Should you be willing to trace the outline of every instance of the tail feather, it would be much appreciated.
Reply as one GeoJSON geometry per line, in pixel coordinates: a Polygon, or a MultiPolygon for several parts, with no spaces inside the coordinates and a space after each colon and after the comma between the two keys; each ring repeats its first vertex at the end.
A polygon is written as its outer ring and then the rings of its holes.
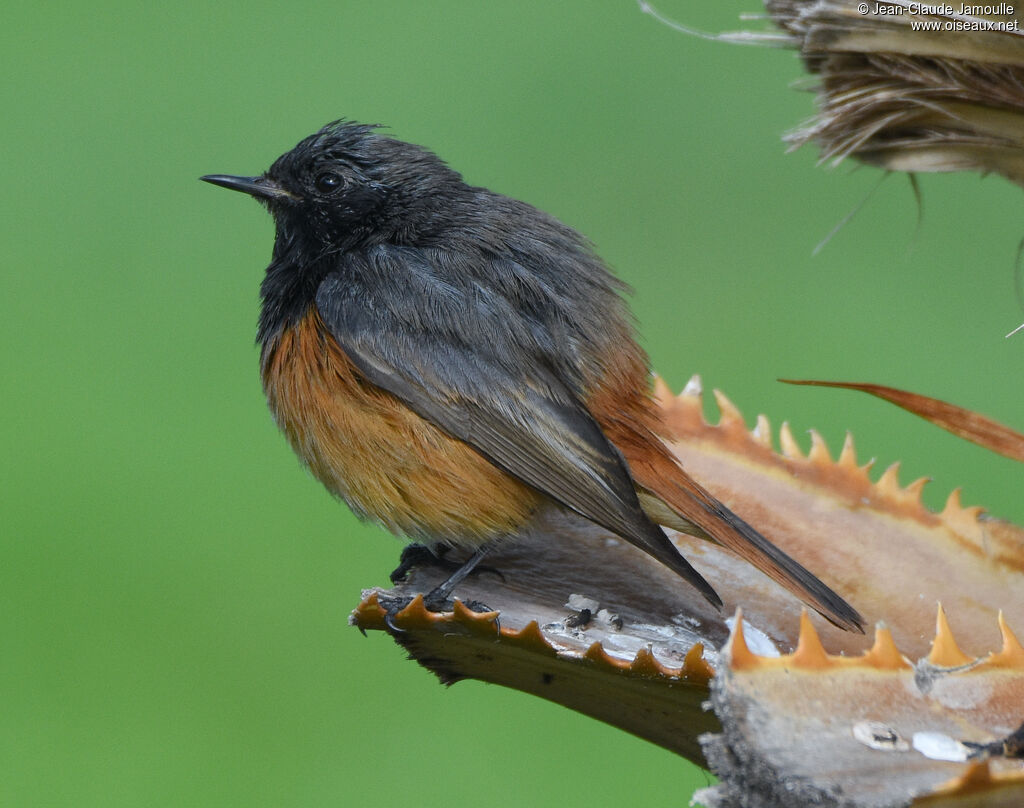
{"type": "Polygon", "coordinates": [[[653,457],[628,458],[635,482],[641,487],[640,503],[655,522],[703,538],[710,538],[740,556],[812,607],[828,620],[841,628],[864,633],[864,618],[840,596],[799,563],[772,543],[695,481],[669,456],[659,454],[653,457]]]}
{"type": "MultiPolygon", "coordinates": [[[[663,441],[672,431],[664,423],[664,413],[643,390],[648,370],[646,358],[635,344],[626,342],[604,357],[604,373],[586,402],[608,439],[619,451],[629,466],[641,506],[652,521],[703,538],[711,539],[731,550],[794,594],[836,625],[844,629],[863,632],[864,620],[854,608],[805,568],[769,541],[691,478],[680,466],[663,441]]],[[[675,567],[665,549],[653,534],[645,535],[630,539],[671,567],[675,567]]],[[[696,581],[688,572],[684,577],[696,581]]]]}
{"type": "Polygon", "coordinates": [[[698,590],[705,599],[717,609],[723,608],[723,602],[715,590],[707,581],[682,555],[660,527],[652,522],[648,522],[650,529],[645,531],[642,538],[627,536],[631,541],[658,561],[682,577],[698,590]]]}

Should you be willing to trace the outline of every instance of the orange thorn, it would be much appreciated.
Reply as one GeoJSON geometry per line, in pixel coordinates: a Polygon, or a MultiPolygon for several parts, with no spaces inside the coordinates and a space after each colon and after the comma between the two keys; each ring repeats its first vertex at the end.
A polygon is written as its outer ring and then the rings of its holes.
{"type": "Polygon", "coordinates": [[[380,606],[378,592],[374,591],[368,596],[350,613],[349,624],[355,626],[365,633],[365,629],[380,629],[384,626],[385,610],[380,606]]]}
{"type": "Polygon", "coordinates": [[[983,760],[972,764],[960,778],[963,785],[986,785],[992,782],[992,773],[989,760],[983,760]]]}
{"type": "Polygon", "coordinates": [[[847,468],[852,470],[857,468],[855,447],[852,435],[848,430],[845,436],[844,441],[837,464],[847,468]]]}
{"type": "Polygon", "coordinates": [[[698,642],[694,644],[685,656],[682,668],[683,676],[688,679],[695,679],[705,682],[714,677],[714,670],[708,662],[703,656],[704,648],[703,644],[698,642]]]}
{"type": "Polygon", "coordinates": [[[900,462],[895,462],[886,469],[876,483],[876,488],[882,493],[890,495],[898,495],[901,491],[898,478],[899,476],[900,462]]]}
{"type": "Polygon", "coordinates": [[[536,620],[532,620],[515,634],[515,638],[523,645],[527,647],[532,647],[532,650],[542,652],[552,656],[556,655],[556,651],[544,637],[536,620]]]}
{"type": "Polygon", "coordinates": [[[637,653],[629,668],[632,673],[649,677],[663,677],[673,675],[665,667],[660,664],[654,656],[651,647],[647,646],[646,648],[641,648],[637,653]]]}
{"type": "Polygon", "coordinates": [[[984,512],[984,508],[977,506],[964,507],[961,502],[961,488],[956,488],[950,494],[943,509],[939,515],[942,520],[951,528],[976,542],[983,547],[985,542],[983,526],[979,522],[980,515],[984,512]]]}
{"type": "Polygon", "coordinates": [[[784,457],[795,460],[803,459],[803,455],[795,439],[787,422],[783,422],[780,428],[780,447],[784,457]]]}
{"type": "Polygon", "coordinates": [[[990,657],[986,664],[1002,667],[1008,667],[1020,670],[1024,669],[1024,648],[1010,628],[1001,609],[998,614],[998,621],[1003,643],[1000,651],[990,657]]]}
{"type": "Polygon", "coordinates": [[[604,649],[602,645],[599,641],[595,641],[588,648],[583,657],[595,663],[610,665],[622,669],[628,668],[628,663],[611,656],[604,649]]]}
{"type": "MultiPolygon", "coordinates": [[[[925,795],[922,804],[926,804],[934,797],[953,797],[962,798],[966,795],[984,791],[993,785],[992,773],[988,760],[971,763],[962,774],[937,786],[925,795]]],[[[939,804],[952,804],[943,799],[939,804]]],[[[969,804],[980,804],[973,801],[969,804]]]]}
{"type": "Polygon", "coordinates": [[[746,643],[743,628],[742,609],[737,608],[734,627],[726,646],[727,656],[731,670],[741,670],[759,667],[761,663],[760,658],[751,651],[746,643]]]}
{"type": "Polygon", "coordinates": [[[931,480],[931,478],[925,477],[921,477],[909,484],[906,489],[906,493],[920,502],[923,489],[931,480]]]}
{"type": "Polygon", "coordinates": [[[876,625],[874,644],[862,657],[862,661],[866,664],[877,669],[893,670],[913,667],[902,657],[893,639],[891,630],[881,622],[876,625]]]}
{"type": "Polygon", "coordinates": [[[659,375],[653,374],[653,395],[658,404],[665,409],[672,404],[675,397],[666,383],[659,375]]]}
{"type": "Polygon", "coordinates": [[[829,668],[832,664],[811,621],[807,609],[802,609],[800,621],[800,629],[797,647],[791,658],[791,663],[795,668],[814,669],[819,670],[829,668]]]}
{"type": "Polygon", "coordinates": [[[379,605],[379,592],[373,591],[369,596],[362,601],[352,613],[353,617],[365,617],[382,618],[386,611],[379,605]]]}
{"type": "Polygon", "coordinates": [[[763,445],[768,449],[772,449],[772,436],[770,422],[764,414],[758,414],[755,427],[750,434],[757,442],[763,445]]]}
{"type": "Polygon", "coordinates": [[[954,519],[958,518],[971,523],[976,522],[978,517],[986,510],[981,506],[963,506],[961,500],[962,489],[958,487],[953,490],[950,494],[943,510],[940,515],[944,518],[950,519],[954,519]]]}
{"type": "Polygon", "coordinates": [[[719,427],[726,428],[734,427],[738,426],[745,430],[745,422],[742,414],[733,402],[723,393],[719,389],[714,389],[713,394],[720,411],[719,427]]]}
{"type": "Polygon", "coordinates": [[[429,614],[425,606],[423,595],[418,592],[409,603],[400,611],[394,616],[401,619],[408,619],[414,617],[425,616],[429,614]]]}
{"type": "Polygon", "coordinates": [[[456,598],[454,601],[453,613],[456,618],[475,627],[483,624],[487,624],[488,631],[500,614],[497,610],[493,610],[486,612],[477,612],[470,609],[464,605],[462,601],[456,598]]]}
{"type": "Polygon", "coordinates": [[[444,613],[435,613],[428,610],[425,606],[423,595],[418,593],[405,607],[396,613],[392,614],[389,623],[395,624],[404,629],[420,629],[429,628],[441,620],[444,613]]]}
{"type": "Polygon", "coordinates": [[[583,658],[587,659],[594,662],[602,662],[606,661],[607,655],[604,651],[602,644],[598,641],[594,641],[583,654],[583,658]]]}
{"type": "Polygon", "coordinates": [[[941,603],[937,607],[936,634],[927,660],[934,666],[951,668],[958,667],[971,663],[973,659],[964,654],[958,646],[949,625],[941,603]]]}
{"type": "Polygon", "coordinates": [[[832,460],[830,452],[826,442],[821,434],[815,429],[810,429],[811,447],[808,456],[809,461],[821,463],[831,464],[832,460]]]}
{"type": "Polygon", "coordinates": [[[676,422],[686,424],[686,429],[690,429],[707,426],[704,410],[701,381],[699,375],[694,374],[682,390],[666,408],[672,417],[683,420],[676,422]]]}
{"type": "Polygon", "coordinates": [[[1024,649],[1005,619],[1003,611],[1001,609],[998,613],[998,621],[1003,641],[1002,653],[1015,655],[1020,654],[1024,654],[1024,649]]]}
{"type": "Polygon", "coordinates": [[[694,374],[687,382],[683,389],[677,397],[677,399],[690,398],[702,399],[703,391],[703,387],[701,378],[699,374],[694,374]]]}

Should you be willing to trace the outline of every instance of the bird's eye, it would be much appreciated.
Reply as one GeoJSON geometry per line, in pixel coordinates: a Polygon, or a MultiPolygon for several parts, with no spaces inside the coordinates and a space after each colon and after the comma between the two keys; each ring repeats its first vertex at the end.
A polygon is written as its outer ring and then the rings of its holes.
{"type": "Polygon", "coordinates": [[[318,191],[324,194],[328,194],[340,188],[343,184],[343,178],[339,175],[333,172],[322,172],[315,179],[315,186],[318,191]]]}

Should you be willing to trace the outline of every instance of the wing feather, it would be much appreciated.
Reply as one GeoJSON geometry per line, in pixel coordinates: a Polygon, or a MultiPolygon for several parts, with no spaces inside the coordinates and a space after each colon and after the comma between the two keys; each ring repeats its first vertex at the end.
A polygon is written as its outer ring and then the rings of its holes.
{"type": "MultiPolygon", "coordinates": [[[[515,343],[497,320],[489,334],[473,344],[443,324],[433,327],[429,319],[406,317],[391,301],[380,301],[369,284],[360,283],[359,263],[327,276],[318,289],[316,301],[320,316],[337,343],[368,381],[397,397],[422,417],[476,449],[498,467],[574,511],[635,544],[694,584],[712,603],[721,604],[715,592],[641,509],[627,465],[576,393],[562,380],[535,345],[515,343]]],[[[420,251],[392,247],[386,257],[392,270],[404,264],[422,280],[431,271],[420,251]]],[[[487,301],[493,316],[501,316],[501,308],[487,301]]],[[[481,314],[476,310],[473,321],[479,329],[481,314]]],[[[380,260],[380,253],[362,260],[380,260]]]]}

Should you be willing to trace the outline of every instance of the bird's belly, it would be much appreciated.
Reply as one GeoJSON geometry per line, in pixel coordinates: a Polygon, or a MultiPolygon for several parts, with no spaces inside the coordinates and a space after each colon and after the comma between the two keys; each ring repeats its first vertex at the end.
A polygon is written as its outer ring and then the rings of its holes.
{"type": "Polygon", "coordinates": [[[362,380],[336,341],[327,332],[314,308],[298,325],[285,331],[265,349],[262,364],[263,384],[273,416],[298,455],[328,490],[340,497],[361,517],[376,519],[391,530],[421,541],[446,541],[457,544],[479,544],[519,529],[541,503],[541,495],[497,468],[463,441],[455,440],[411,410],[393,395],[362,380]]]}

